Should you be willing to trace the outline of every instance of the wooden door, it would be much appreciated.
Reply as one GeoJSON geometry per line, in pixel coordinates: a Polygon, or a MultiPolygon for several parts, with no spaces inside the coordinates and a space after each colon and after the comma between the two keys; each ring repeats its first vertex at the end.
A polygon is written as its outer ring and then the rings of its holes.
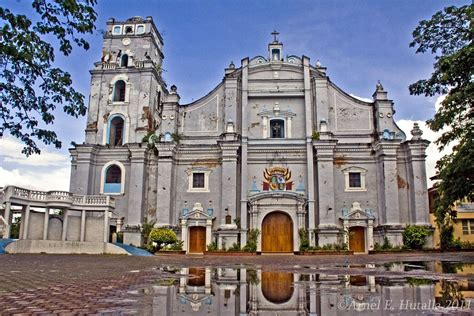
{"type": "Polygon", "coordinates": [[[189,273],[187,284],[190,286],[204,286],[205,284],[205,269],[203,268],[190,267],[189,270],[188,275],[189,273]]]}
{"type": "Polygon", "coordinates": [[[286,302],[290,300],[293,294],[293,273],[279,272],[262,272],[262,292],[265,298],[269,301],[275,304],[280,304],[286,302]]]}
{"type": "Polygon", "coordinates": [[[349,249],[355,252],[365,252],[365,228],[363,227],[350,227],[349,232],[349,249]]]}
{"type": "Polygon", "coordinates": [[[262,252],[293,252],[293,224],[291,218],[286,214],[282,212],[272,212],[265,217],[262,224],[262,252]]]}
{"type": "Polygon", "coordinates": [[[189,230],[189,253],[203,253],[206,249],[206,228],[204,227],[197,226],[195,227],[190,227],[189,230]]]}

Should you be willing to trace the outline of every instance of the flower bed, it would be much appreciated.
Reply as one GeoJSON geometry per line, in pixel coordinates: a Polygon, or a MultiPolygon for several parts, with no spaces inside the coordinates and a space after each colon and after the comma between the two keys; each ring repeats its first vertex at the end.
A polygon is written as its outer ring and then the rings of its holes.
{"type": "Polygon", "coordinates": [[[205,250],[204,255],[223,256],[256,256],[256,253],[254,252],[236,251],[206,251],[205,250]]]}
{"type": "Polygon", "coordinates": [[[354,253],[353,251],[347,250],[312,250],[308,251],[301,251],[298,253],[296,254],[305,256],[320,255],[353,255],[354,253]]]}
{"type": "Polygon", "coordinates": [[[154,253],[156,255],[182,255],[186,254],[186,251],[182,250],[161,250],[154,253]]]}

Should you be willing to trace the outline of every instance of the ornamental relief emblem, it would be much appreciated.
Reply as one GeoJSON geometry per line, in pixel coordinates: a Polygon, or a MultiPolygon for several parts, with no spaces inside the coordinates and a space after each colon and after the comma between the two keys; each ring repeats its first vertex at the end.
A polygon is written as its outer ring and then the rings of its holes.
{"type": "Polygon", "coordinates": [[[263,191],[273,191],[292,190],[293,185],[293,181],[291,179],[291,172],[289,168],[279,167],[274,167],[270,168],[265,168],[263,175],[264,179],[263,184],[263,191]]]}

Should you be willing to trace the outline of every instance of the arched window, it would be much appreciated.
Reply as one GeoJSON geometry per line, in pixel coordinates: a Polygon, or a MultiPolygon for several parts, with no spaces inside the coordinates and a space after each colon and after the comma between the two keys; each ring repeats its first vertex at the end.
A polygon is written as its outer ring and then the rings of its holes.
{"type": "Polygon", "coordinates": [[[124,81],[123,80],[119,80],[115,83],[114,88],[114,92],[113,101],[120,102],[124,102],[125,100],[125,93],[126,85],[124,81]]]}
{"type": "Polygon", "coordinates": [[[273,138],[284,138],[285,136],[285,124],[284,120],[280,119],[272,119],[270,122],[270,137],[273,138]]]}
{"type": "Polygon", "coordinates": [[[121,169],[118,165],[112,164],[106,169],[105,174],[104,188],[103,191],[105,193],[122,193],[122,173],[121,169]]]}
{"type": "Polygon", "coordinates": [[[128,67],[128,62],[129,58],[127,54],[123,54],[121,58],[120,66],[123,67],[128,67]]]}
{"type": "Polygon", "coordinates": [[[109,122],[108,140],[107,143],[113,146],[120,146],[124,144],[124,119],[120,116],[114,116],[109,122]]]}

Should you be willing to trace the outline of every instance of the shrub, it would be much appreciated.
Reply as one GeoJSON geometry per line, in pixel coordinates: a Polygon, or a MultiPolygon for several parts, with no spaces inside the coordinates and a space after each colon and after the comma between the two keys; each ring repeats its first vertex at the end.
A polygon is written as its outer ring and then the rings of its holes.
{"type": "Polygon", "coordinates": [[[168,245],[174,244],[174,243],[178,242],[176,234],[173,230],[165,228],[155,228],[153,229],[152,229],[149,235],[148,242],[148,246],[147,248],[152,250],[153,251],[158,251],[162,248],[168,245]]]}
{"type": "Polygon", "coordinates": [[[218,250],[218,246],[216,241],[212,242],[212,243],[207,245],[207,251],[209,252],[213,252],[218,250]]]}
{"type": "Polygon", "coordinates": [[[298,232],[299,234],[300,244],[300,248],[299,246],[300,251],[305,251],[309,250],[310,245],[309,244],[308,232],[307,229],[303,228],[300,228],[298,232]]]}
{"type": "Polygon", "coordinates": [[[146,216],[143,223],[141,226],[139,226],[141,234],[142,234],[144,244],[146,245],[149,243],[148,238],[149,240],[149,236],[156,222],[154,220],[148,221],[148,219],[146,216]]]}
{"type": "Polygon", "coordinates": [[[233,243],[233,245],[226,250],[229,251],[240,251],[241,249],[240,250],[240,245],[237,243],[233,243]]]}
{"type": "Polygon", "coordinates": [[[447,226],[443,225],[440,230],[440,248],[443,249],[452,249],[452,248],[456,249],[458,245],[454,239],[454,230],[453,226],[447,226]]]}
{"type": "Polygon", "coordinates": [[[257,239],[260,233],[259,229],[251,229],[250,231],[249,229],[247,243],[244,247],[243,250],[247,252],[256,252],[257,248],[257,239]]]}
{"type": "Polygon", "coordinates": [[[410,249],[422,249],[426,241],[426,238],[430,235],[430,231],[425,227],[423,226],[419,226],[411,225],[406,227],[403,233],[403,242],[406,247],[410,249]]]}
{"type": "Polygon", "coordinates": [[[167,250],[176,251],[182,251],[183,245],[184,242],[182,241],[178,241],[172,244],[167,247],[167,250]]]}

